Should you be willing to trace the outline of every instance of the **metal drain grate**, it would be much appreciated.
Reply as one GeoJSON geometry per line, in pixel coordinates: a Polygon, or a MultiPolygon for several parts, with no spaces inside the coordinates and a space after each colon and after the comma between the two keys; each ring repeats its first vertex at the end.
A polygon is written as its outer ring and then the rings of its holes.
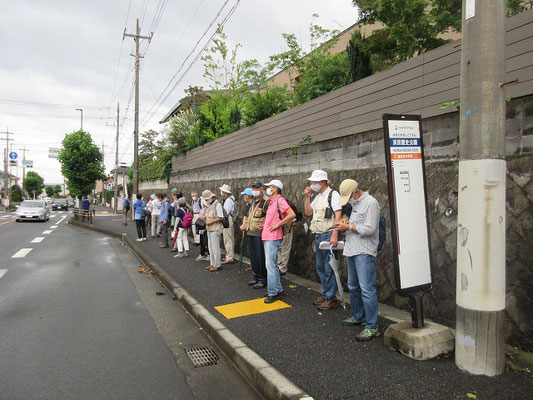
{"type": "Polygon", "coordinates": [[[211,347],[196,347],[192,348],[186,348],[185,350],[192,362],[195,367],[200,367],[214,365],[218,363],[220,359],[218,355],[214,351],[211,347]]]}

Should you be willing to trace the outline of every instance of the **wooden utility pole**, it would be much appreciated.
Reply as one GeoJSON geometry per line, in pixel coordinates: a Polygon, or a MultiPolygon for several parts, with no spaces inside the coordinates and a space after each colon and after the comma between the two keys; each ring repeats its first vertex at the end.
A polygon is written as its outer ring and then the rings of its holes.
{"type": "Polygon", "coordinates": [[[458,367],[471,373],[491,376],[503,373],[505,358],[504,332],[506,239],[505,235],[506,221],[505,197],[506,175],[505,146],[505,97],[502,84],[505,80],[506,1],[502,0],[463,0],[461,59],[461,89],[459,163],[459,178],[456,305],[456,348],[455,359],[458,367]]]}
{"type": "Polygon", "coordinates": [[[152,32],[149,37],[140,35],[140,30],[139,21],[137,18],[136,29],[136,34],[127,34],[125,29],[123,35],[123,39],[126,37],[130,37],[134,38],[136,45],[135,60],[135,105],[134,128],[134,159],[133,182],[133,193],[138,193],[138,148],[139,126],[139,80],[140,58],[142,58],[139,52],[141,39],[145,39],[150,42],[152,38],[152,32]]]}
{"type": "Polygon", "coordinates": [[[9,190],[9,179],[8,166],[9,142],[14,140],[8,137],[14,134],[7,129],[6,131],[2,132],[0,132],[0,134],[5,134],[6,136],[7,137],[0,139],[5,141],[6,145],[4,155],[4,209],[6,208],[7,200],[8,202],[9,190]]]}

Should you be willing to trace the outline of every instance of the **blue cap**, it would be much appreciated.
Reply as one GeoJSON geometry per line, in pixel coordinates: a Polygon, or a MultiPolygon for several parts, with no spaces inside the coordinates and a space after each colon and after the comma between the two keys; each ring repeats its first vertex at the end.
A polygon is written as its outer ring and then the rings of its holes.
{"type": "Polygon", "coordinates": [[[246,188],[242,193],[241,191],[241,195],[245,195],[252,196],[252,189],[250,188],[246,188]]]}

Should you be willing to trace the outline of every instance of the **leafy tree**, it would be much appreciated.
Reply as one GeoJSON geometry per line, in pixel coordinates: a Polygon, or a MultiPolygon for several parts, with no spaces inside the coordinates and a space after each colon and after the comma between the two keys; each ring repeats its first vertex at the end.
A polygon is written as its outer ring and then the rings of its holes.
{"type": "Polygon", "coordinates": [[[164,146],[164,141],[158,140],[159,132],[153,130],[149,130],[141,133],[141,139],[139,143],[139,166],[145,162],[152,160],[156,153],[161,150],[164,146]]]}
{"type": "Polygon", "coordinates": [[[170,120],[169,125],[166,131],[166,135],[167,141],[170,151],[173,155],[180,155],[194,147],[190,147],[194,141],[193,136],[195,133],[194,127],[197,120],[197,114],[190,110],[187,110],[170,120]]]}
{"type": "Polygon", "coordinates": [[[67,182],[70,193],[75,196],[84,196],[90,194],[95,187],[96,181],[105,178],[104,171],[102,163],[103,157],[98,146],[94,144],[89,133],[79,130],[65,136],[62,143],[63,147],[58,158],[61,164],[61,171],[67,182]]]}
{"type": "Polygon", "coordinates": [[[53,189],[53,193],[55,197],[59,197],[62,191],[62,189],[60,185],[55,185],[53,189]]]}
{"type": "Polygon", "coordinates": [[[198,121],[195,127],[195,135],[193,135],[191,144],[195,147],[216,139],[239,129],[241,120],[240,107],[243,107],[242,98],[233,96],[231,92],[218,90],[210,95],[210,100],[202,105],[198,112],[198,121]]]}
{"type": "Polygon", "coordinates": [[[23,181],[23,186],[24,190],[29,194],[27,195],[33,195],[32,191],[35,190],[35,195],[38,196],[42,191],[44,187],[44,179],[40,175],[33,171],[29,171],[26,175],[26,177],[23,181]]]}
{"type": "Polygon", "coordinates": [[[14,202],[21,202],[23,199],[23,194],[22,190],[20,186],[15,184],[11,188],[11,201],[14,202]]]}
{"type": "Polygon", "coordinates": [[[47,186],[46,185],[45,190],[47,197],[53,197],[54,195],[54,187],[52,186],[47,186]]]}
{"type": "Polygon", "coordinates": [[[355,30],[347,46],[346,51],[349,64],[349,82],[354,82],[371,75],[372,74],[371,61],[370,57],[364,49],[364,47],[366,40],[360,30],[355,30]]]}
{"type": "Polygon", "coordinates": [[[191,111],[195,112],[204,103],[209,100],[209,95],[203,89],[203,87],[193,86],[189,86],[185,91],[186,97],[181,105],[181,112],[191,111]]]}
{"type": "Polygon", "coordinates": [[[291,107],[294,101],[294,94],[286,86],[282,87],[276,87],[267,85],[258,91],[250,95],[245,106],[243,114],[243,120],[246,126],[252,125],[271,116],[281,113],[291,107]]]}
{"type": "Polygon", "coordinates": [[[508,16],[512,16],[529,9],[533,8],[533,0],[507,0],[507,8],[508,6],[507,14],[508,16]]]}

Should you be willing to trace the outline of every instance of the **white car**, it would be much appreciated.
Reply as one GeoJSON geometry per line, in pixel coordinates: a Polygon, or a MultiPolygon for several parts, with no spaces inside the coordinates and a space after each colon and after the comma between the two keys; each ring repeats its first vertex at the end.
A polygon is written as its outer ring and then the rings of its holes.
{"type": "Polygon", "coordinates": [[[15,213],[17,222],[24,220],[42,221],[46,221],[50,219],[50,211],[46,204],[44,200],[24,200],[17,209],[15,213]]]}

